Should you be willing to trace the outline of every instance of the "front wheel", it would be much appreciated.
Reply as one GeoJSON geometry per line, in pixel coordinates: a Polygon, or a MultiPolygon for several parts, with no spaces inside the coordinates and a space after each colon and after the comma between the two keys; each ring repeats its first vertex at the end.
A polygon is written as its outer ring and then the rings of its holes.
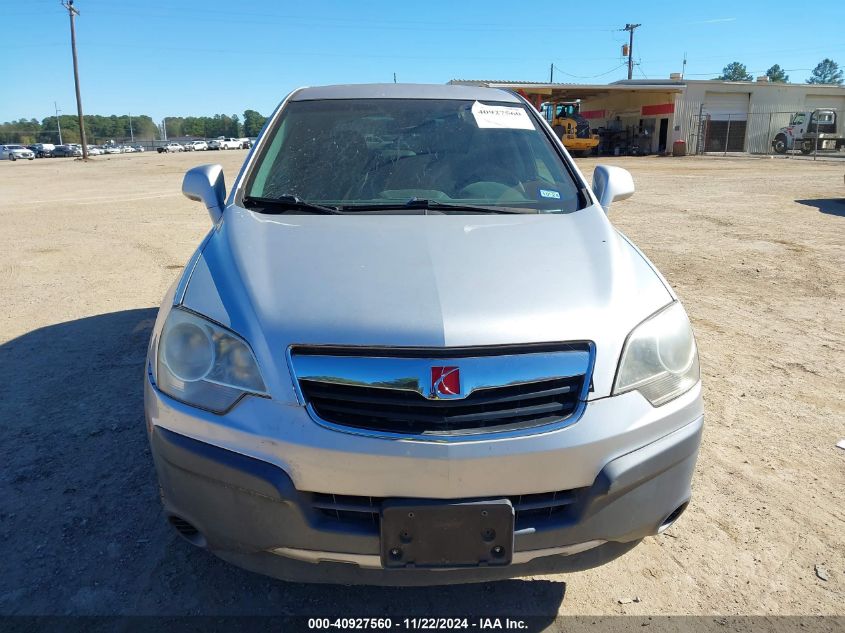
{"type": "Polygon", "coordinates": [[[781,154],[785,154],[787,150],[787,143],[785,135],[778,135],[773,142],[773,149],[776,153],[781,154]]]}
{"type": "Polygon", "coordinates": [[[814,149],[813,144],[808,141],[803,143],[800,150],[803,155],[808,155],[813,153],[814,149]]]}
{"type": "Polygon", "coordinates": [[[8,156],[9,160],[11,161],[15,161],[17,160],[16,156],[12,153],[11,152],[8,156]]]}

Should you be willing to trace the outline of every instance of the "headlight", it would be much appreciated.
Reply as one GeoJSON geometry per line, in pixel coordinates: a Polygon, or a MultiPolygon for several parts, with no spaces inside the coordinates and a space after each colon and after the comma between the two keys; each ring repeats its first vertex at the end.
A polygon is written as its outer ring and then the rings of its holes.
{"type": "Polygon", "coordinates": [[[692,388],[700,379],[699,361],[693,333],[687,317],[681,305],[676,302],[654,315],[634,329],[628,337],[623,350],[613,391],[614,395],[637,390],[654,406],[659,406],[677,397],[692,388]]]}
{"type": "Polygon", "coordinates": [[[168,316],[161,334],[157,358],[157,383],[160,390],[170,396],[185,403],[217,413],[228,411],[244,394],[266,395],[266,389],[253,353],[245,341],[232,332],[193,313],[180,309],[173,309],[168,316]]]}

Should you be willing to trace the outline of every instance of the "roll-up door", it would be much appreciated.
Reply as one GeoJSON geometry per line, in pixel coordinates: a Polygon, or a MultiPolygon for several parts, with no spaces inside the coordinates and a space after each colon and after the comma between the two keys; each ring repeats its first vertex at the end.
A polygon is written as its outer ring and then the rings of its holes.
{"type": "Polygon", "coordinates": [[[817,108],[831,108],[835,109],[839,112],[845,111],[845,96],[808,95],[805,97],[805,106],[808,111],[811,111],[817,108]]]}
{"type": "Polygon", "coordinates": [[[744,151],[747,121],[749,108],[750,93],[740,92],[734,93],[706,92],[703,110],[706,117],[705,151],[744,151]]]}

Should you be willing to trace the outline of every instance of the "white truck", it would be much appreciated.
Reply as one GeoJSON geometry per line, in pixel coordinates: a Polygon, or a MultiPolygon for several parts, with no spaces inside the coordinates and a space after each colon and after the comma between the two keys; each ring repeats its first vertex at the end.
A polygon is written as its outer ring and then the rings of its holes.
{"type": "Polygon", "coordinates": [[[840,113],[830,108],[823,108],[810,111],[798,112],[792,115],[788,126],[780,128],[772,142],[772,147],[776,153],[783,154],[791,150],[800,150],[802,154],[811,154],[816,151],[838,151],[845,146],[845,130],[841,121],[840,113]]]}
{"type": "Polygon", "coordinates": [[[218,137],[209,143],[209,149],[221,149],[219,150],[237,149],[241,149],[242,142],[238,139],[230,137],[218,137]]]}

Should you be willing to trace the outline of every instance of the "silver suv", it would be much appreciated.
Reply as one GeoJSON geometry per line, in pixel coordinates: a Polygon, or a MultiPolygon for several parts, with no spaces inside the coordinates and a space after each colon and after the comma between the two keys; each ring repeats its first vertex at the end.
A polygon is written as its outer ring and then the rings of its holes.
{"type": "Polygon", "coordinates": [[[184,195],[205,204],[214,225],[164,299],[149,346],[145,386],[146,421],[167,517],[183,538],[243,567],[286,579],[322,582],[404,585],[470,582],[589,568],[611,560],[672,524],[686,508],[703,425],[698,356],[689,321],[675,294],[646,257],[608,222],[608,206],[633,194],[632,177],[622,169],[597,166],[591,189],[541,115],[522,97],[498,89],[390,84],[297,89],[276,110],[226,197],[220,165],[197,166],[184,176],[184,195]]]}

